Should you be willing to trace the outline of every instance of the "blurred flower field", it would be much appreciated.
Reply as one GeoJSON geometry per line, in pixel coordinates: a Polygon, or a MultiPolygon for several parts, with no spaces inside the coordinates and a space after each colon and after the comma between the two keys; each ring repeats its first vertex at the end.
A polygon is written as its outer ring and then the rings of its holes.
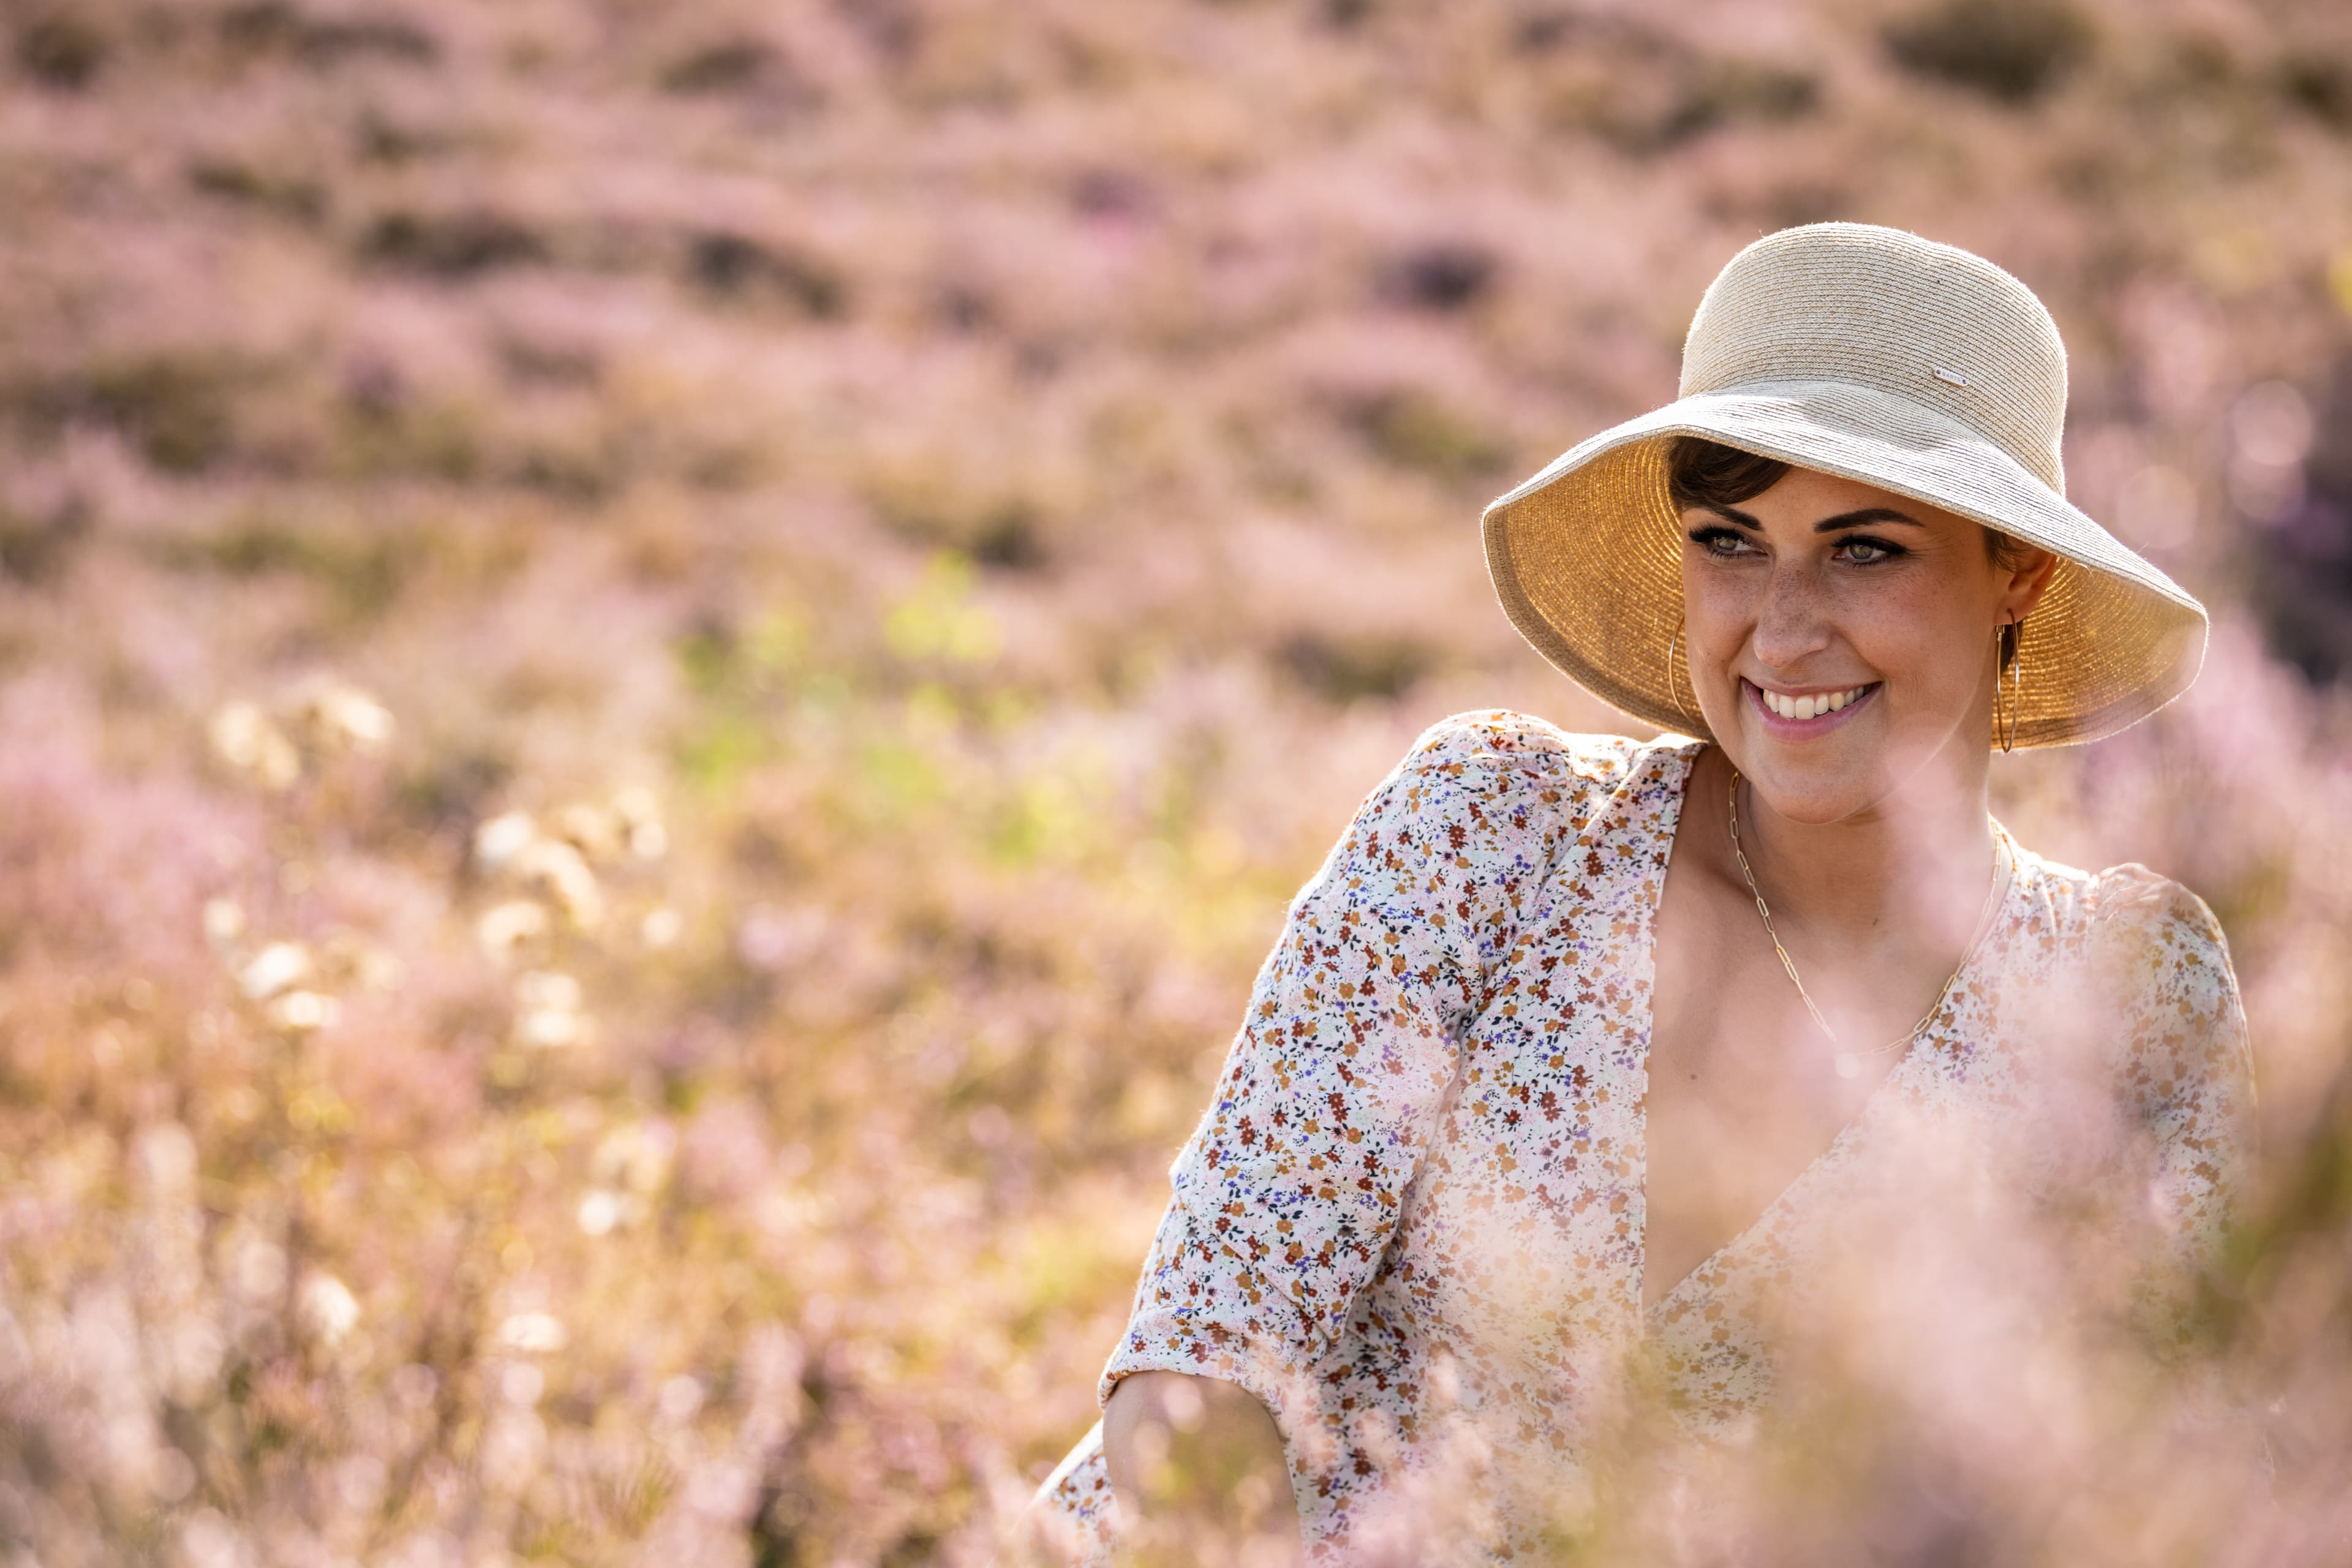
{"type": "Polygon", "coordinates": [[[2210,900],[2233,941],[2262,1067],[2267,1168],[2212,1321],[2216,1363],[2270,1414],[2273,1510],[2232,1528],[2246,1562],[2341,1561],[2352,1472],[2352,14],[2327,0],[1706,0],[1648,8],[1584,0],[7,0],[0,118],[0,1551],[21,1564],[973,1563],[1084,1427],[1165,1186],[1286,899],[1413,733],[1454,710],[1518,706],[1577,729],[1619,723],[1519,646],[1491,600],[1474,528],[1480,503],[1589,431],[1670,395],[1684,323],[1721,261],[1765,229],[1832,216],[1897,224],[1990,253],[2043,292],[2073,346],[2072,493],[2216,606],[2214,651],[2190,698],[2116,742],[1998,764],[2002,816],[2027,844],[2083,865],[2144,859],[2210,900]]]}

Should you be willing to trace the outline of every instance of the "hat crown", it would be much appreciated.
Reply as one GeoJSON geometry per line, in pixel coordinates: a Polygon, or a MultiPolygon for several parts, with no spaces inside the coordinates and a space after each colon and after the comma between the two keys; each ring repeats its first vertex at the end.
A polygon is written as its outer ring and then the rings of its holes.
{"type": "Polygon", "coordinates": [[[1793,383],[1834,383],[1868,387],[1924,406],[1979,434],[2057,492],[2064,492],[2061,439],[2066,399],[2066,355],[2053,320],[2032,289],[2008,272],[1972,253],[1895,229],[1849,223],[1824,223],[1781,230],[1748,245],[1726,266],[1702,299],[1684,347],[1681,395],[1793,383]]]}

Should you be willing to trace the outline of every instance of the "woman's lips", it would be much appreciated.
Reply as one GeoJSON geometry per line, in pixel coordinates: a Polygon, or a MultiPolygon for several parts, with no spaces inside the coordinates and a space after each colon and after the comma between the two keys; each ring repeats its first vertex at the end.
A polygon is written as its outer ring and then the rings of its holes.
{"type": "Polygon", "coordinates": [[[1857,710],[1871,703],[1880,689],[1880,682],[1868,682],[1848,688],[1792,697],[1783,693],[1769,692],[1742,678],[1740,683],[1743,694],[1769,731],[1793,738],[1817,736],[1841,725],[1857,710]]]}

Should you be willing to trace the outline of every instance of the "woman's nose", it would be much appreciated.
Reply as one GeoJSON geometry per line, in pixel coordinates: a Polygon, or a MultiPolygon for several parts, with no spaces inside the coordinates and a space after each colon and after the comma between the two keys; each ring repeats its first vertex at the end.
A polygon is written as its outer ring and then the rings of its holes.
{"type": "Polygon", "coordinates": [[[1753,637],[1754,652],[1760,662],[1769,668],[1789,668],[1827,646],[1831,634],[1824,595],[1816,574],[1805,563],[1778,563],[1763,588],[1763,600],[1757,609],[1753,637]]]}

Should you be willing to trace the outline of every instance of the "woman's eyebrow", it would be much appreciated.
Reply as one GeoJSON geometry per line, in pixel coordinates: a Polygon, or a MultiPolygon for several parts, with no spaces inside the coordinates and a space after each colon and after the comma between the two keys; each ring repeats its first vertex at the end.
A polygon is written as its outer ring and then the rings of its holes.
{"type": "Polygon", "coordinates": [[[1895,509],[1874,507],[1849,511],[1821,520],[1814,526],[1814,532],[1824,533],[1875,523],[1898,523],[1922,528],[1927,525],[1895,509]]]}

